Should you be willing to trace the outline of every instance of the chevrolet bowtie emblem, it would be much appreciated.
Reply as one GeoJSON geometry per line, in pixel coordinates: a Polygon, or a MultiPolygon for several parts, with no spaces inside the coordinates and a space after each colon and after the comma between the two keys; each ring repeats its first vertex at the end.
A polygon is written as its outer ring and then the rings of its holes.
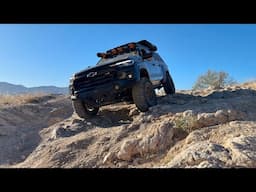
{"type": "Polygon", "coordinates": [[[87,74],[87,77],[93,77],[97,75],[97,72],[91,72],[87,74]]]}

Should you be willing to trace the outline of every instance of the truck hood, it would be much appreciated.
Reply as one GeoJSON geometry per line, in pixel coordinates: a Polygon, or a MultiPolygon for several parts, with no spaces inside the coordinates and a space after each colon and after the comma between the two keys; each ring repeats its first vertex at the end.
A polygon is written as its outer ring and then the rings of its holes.
{"type": "Polygon", "coordinates": [[[99,71],[103,69],[105,69],[109,67],[111,66],[109,65],[119,62],[124,61],[130,59],[135,59],[132,57],[127,56],[125,57],[107,60],[106,62],[100,65],[97,65],[81,71],[77,73],[74,74],[75,78],[78,78],[85,75],[86,74],[91,73],[89,72],[99,71]]]}

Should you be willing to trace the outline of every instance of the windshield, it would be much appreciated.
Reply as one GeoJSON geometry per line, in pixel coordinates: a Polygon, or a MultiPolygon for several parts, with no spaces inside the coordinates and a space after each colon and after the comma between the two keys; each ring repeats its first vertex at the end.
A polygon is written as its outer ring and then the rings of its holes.
{"type": "Polygon", "coordinates": [[[119,55],[116,56],[112,58],[104,58],[100,59],[96,65],[103,65],[116,62],[119,61],[124,60],[129,58],[129,56],[133,56],[137,55],[137,53],[135,50],[134,52],[126,53],[119,55]]]}

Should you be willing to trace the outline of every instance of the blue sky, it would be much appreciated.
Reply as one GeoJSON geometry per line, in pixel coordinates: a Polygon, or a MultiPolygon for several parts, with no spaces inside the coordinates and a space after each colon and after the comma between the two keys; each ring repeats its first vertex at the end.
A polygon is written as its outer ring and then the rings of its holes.
{"type": "Polygon", "coordinates": [[[209,69],[217,71],[223,71],[228,72],[237,82],[242,82],[256,78],[256,24],[0,24],[0,81],[10,82],[16,84],[22,84],[29,87],[34,86],[47,85],[68,86],[69,79],[72,74],[93,65],[98,61],[97,52],[103,52],[113,47],[133,41],[138,41],[144,39],[148,40],[157,45],[159,53],[168,65],[175,83],[177,89],[190,89],[198,77],[209,69]]]}

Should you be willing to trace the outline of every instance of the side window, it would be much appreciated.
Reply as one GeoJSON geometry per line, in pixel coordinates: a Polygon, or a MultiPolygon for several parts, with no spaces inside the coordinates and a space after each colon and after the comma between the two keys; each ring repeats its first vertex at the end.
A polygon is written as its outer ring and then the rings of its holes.
{"type": "Polygon", "coordinates": [[[163,62],[162,58],[157,54],[154,54],[154,57],[157,61],[162,62],[163,62]]]}
{"type": "Polygon", "coordinates": [[[152,57],[152,52],[148,50],[142,49],[141,50],[141,54],[144,59],[148,59],[152,57]]]}

